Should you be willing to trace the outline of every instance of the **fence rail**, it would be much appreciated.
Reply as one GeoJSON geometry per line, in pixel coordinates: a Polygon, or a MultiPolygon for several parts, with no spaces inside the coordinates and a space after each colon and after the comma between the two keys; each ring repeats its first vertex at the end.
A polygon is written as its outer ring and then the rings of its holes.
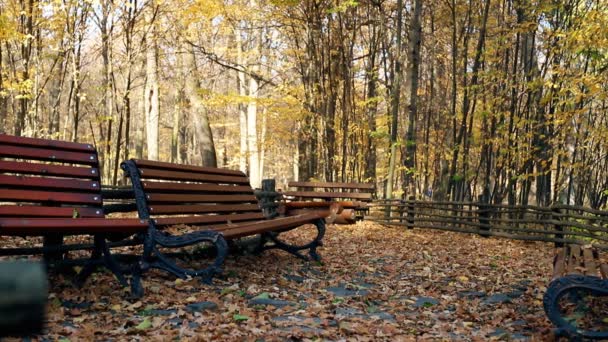
{"type": "Polygon", "coordinates": [[[403,226],[409,228],[425,228],[477,234],[484,236],[494,236],[521,240],[551,242],[559,246],[570,243],[589,244],[601,249],[608,249],[608,212],[579,206],[572,206],[559,204],[547,207],[524,205],[511,206],[500,204],[490,204],[479,202],[452,202],[405,200],[376,200],[371,205],[369,214],[365,219],[383,224],[403,226]]]}

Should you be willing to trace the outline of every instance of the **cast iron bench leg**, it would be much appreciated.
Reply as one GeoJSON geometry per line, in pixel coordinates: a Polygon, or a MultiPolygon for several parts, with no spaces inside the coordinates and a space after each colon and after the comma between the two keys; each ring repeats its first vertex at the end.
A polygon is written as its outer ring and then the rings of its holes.
{"type": "Polygon", "coordinates": [[[322,246],[322,239],[325,233],[325,219],[319,219],[314,222],[317,229],[317,235],[311,242],[304,245],[293,245],[284,242],[278,239],[279,234],[267,233],[263,233],[260,240],[260,243],[256,249],[255,253],[260,253],[266,250],[277,248],[285,251],[303,260],[308,261],[312,260],[316,261],[320,261],[321,259],[316,250],[318,246],[322,246]],[[309,257],[304,255],[299,251],[309,249],[309,257]],[[270,244],[265,244],[268,242],[273,242],[270,244]]]}
{"type": "Polygon", "coordinates": [[[153,223],[150,223],[150,227],[144,239],[144,252],[141,258],[132,271],[133,275],[131,284],[133,297],[139,297],[144,293],[140,283],[141,275],[149,269],[154,268],[163,270],[183,279],[189,276],[195,277],[199,277],[203,283],[210,284],[214,276],[222,272],[221,267],[228,253],[228,246],[222,234],[212,231],[199,231],[177,236],[173,236],[165,234],[157,230],[153,223]],[[208,242],[214,245],[216,249],[216,256],[213,264],[203,269],[197,270],[193,270],[182,268],[158,250],[157,246],[172,248],[177,248],[196,244],[203,242],[208,242]]]}
{"type": "Polygon", "coordinates": [[[103,265],[113,273],[122,286],[129,286],[124,276],[124,273],[119,264],[111,254],[111,252],[107,244],[104,236],[100,235],[94,235],[94,248],[90,258],[74,280],[74,282],[78,287],[82,287],[88,278],[95,270],[99,265],[103,265]]]}

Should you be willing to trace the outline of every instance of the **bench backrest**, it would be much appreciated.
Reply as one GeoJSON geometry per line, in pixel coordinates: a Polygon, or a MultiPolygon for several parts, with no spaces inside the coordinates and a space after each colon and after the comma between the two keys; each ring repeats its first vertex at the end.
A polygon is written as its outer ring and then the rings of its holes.
{"type": "Polygon", "coordinates": [[[296,191],[288,191],[284,192],[285,195],[299,198],[303,200],[319,198],[330,200],[337,200],[341,199],[348,200],[354,200],[367,202],[372,200],[375,189],[374,184],[368,183],[350,183],[328,182],[297,182],[293,181],[288,183],[289,188],[296,188],[296,191]]]}
{"type": "Polygon", "coordinates": [[[99,163],[96,150],[93,145],[53,140],[19,137],[0,134],[0,217],[20,217],[24,218],[47,217],[67,218],[74,217],[103,217],[99,163]]]}
{"type": "Polygon", "coordinates": [[[140,218],[153,218],[159,227],[183,224],[200,226],[211,225],[215,226],[234,223],[243,223],[249,221],[258,221],[264,219],[264,215],[259,207],[257,199],[246,175],[240,171],[217,168],[195,166],[145,160],[131,160],[126,162],[122,166],[129,176],[138,200],[138,209],[140,218]]]}

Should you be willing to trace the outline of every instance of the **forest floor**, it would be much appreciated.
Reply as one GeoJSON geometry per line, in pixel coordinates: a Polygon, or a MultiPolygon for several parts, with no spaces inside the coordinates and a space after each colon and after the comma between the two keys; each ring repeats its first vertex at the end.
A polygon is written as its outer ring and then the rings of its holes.
{"type": "MultiPolygon", "coordinates": [[[[329,225],[320,253],[324,260],[320,263],[306,263],[282,251],[272,250],[259,255],[235,255],[227,258],[223,274],[210,285],[201,284],[198,280],[177,280],[155,271],[147,273],[143,283],[147,294],[139,301],[128,301],[128,291],[120,287],[108,272],[101,272],[93,276],[81,290],[71,287],[69,277],[52,275],[47,331],[42,340],[78,341],[83,340],[225,340],[232,341],[319,340],[388,341],[411,340],[487,340],[550,339],[551,326],[543,311],[542,297],[551,276],[552,245],[482,237],[455,233],[381,226],[367,221],[348,226],[329,225]]],[[[300,239],[309,232],[290,231],[293,239],[300,239]]]]}

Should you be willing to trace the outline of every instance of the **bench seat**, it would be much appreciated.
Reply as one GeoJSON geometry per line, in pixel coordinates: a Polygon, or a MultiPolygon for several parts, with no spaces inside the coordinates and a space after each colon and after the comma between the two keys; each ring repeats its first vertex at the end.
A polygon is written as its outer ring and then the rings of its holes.
{"type": "Polygon", "coordinates": [[[149,225],[145,220],[135,219],[90,218],[0,218],[0,235],[11,236],[38,235],[43,236],[49,234],[74,235],[82,235],[84,231],[87,234],[100,234],[119,233],[134,234],[145,231],[149,225]]]}

